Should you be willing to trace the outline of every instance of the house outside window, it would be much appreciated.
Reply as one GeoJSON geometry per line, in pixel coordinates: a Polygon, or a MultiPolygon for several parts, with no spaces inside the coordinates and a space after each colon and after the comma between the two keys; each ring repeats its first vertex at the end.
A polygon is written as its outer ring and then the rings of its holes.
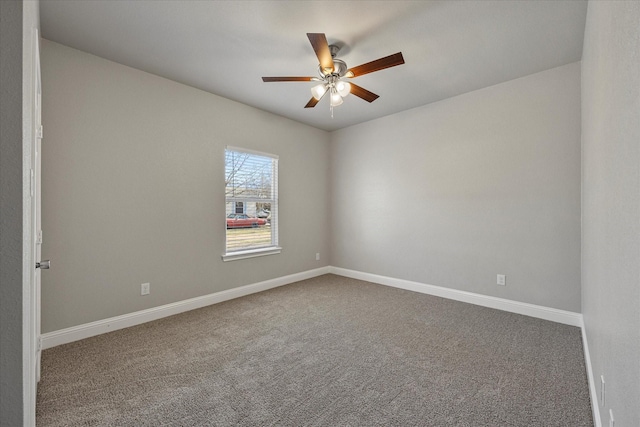
{"type": "Polygon", "coordinates": [[[226,234],[225,253],[222,258],[225,261],[278,253],[282,250],[278,245],[278,159],[276,155],[258,152],[241,148],[227,146],[225,150],[225,192],[226,234]]]}

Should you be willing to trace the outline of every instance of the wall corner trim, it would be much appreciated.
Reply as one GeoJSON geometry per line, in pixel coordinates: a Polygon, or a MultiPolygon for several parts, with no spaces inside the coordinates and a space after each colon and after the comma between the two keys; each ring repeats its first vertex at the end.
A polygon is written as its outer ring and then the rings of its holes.
{"type": "Polygon", "coordinates": [[[416,282],[336,267],[330,267],[330,273],[379,284],[431,295],[487,307],[538,318],[572,326],[583,327],[582,314],[526,303],[469,292],[416,282]]]}
{"type": "Polygon", "coordinates": [[[274,288],[330,273],[330,267],[327,266],[251,284],[164,305],[93,322],[42,334],[42,348],[45,349],[125,328],[196,309],[274,288]]]}

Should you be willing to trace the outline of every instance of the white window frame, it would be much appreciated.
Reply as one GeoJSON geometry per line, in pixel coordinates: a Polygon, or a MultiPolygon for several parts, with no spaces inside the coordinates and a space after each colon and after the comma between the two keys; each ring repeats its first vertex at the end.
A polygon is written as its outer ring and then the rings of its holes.
{"type": "MultiPolygon", "coordinates": [[[[225,196],[225,242],[224,253],[222,256],[222,261],[231,261],[269,255],[279,254],[282,250],[278,243],[278,216],[278,163],[279,157],[276,155],[234,146],[225,146],[225,160],[227,151],[233,151],[255,155],[270,158],[276,160],[272,181],[272,198],[268,199],[252,198],[243,198],[239,200],[235,198],[225,196]],[[244,201],[244,209],[246,210],[247,203],[255,203],[266,202],[271,203],[271,222],[272,244],[266,247],[245,249],[232,251],[227,251],[227,245],[226,210],[227,202],[234,202],[234,213],[235,211],[235,201],[244,201]]],[[[226,165],[224,172],[226,175],[226,165]]]]}

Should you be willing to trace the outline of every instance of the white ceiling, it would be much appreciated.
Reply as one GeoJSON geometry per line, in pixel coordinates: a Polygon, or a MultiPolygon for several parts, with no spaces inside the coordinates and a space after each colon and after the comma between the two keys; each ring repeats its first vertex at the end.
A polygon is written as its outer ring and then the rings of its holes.
{"type": "Polygon", "coordinates": [[[89,1],[45,0],[40,2],[42,37],[123,64],[161,76],[325,130],[335,130],[580,60],[587,7],[586,1],[270,1],[89,1]],[[345,44],[337,56],[351,67],[401,51],[406,64],[352,79],[355,83],[379,95],[379,99],[370,104],[352,95],[330,115],[326,97],[313,109],[303,108],[309,99],[312,82],[263,83],[261,76],[316,76],[318,61],[306,36],[308,32],[325,33],[329,43],[345,44]]]}

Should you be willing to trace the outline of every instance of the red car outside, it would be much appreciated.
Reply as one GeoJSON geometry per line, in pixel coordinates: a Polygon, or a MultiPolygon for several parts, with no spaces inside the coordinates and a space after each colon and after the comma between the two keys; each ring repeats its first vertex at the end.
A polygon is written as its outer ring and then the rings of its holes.
{"type": "Polygon", "coordinates": [[[262,218],[255,217],[244,214],[232,214],[227,215],[226,222],[226,228],[237,228],[254,227],[263,226],[267,224],[267,220],[262,218]]]}

